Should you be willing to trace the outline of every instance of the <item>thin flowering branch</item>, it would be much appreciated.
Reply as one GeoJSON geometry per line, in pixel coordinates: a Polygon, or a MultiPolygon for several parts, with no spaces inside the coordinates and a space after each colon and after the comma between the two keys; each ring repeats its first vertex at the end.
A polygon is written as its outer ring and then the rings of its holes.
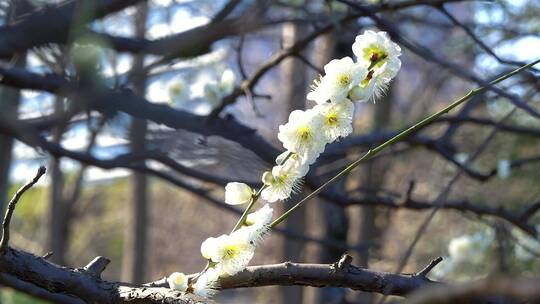
{"type": "MultiPolygon", "coordinates": [[[[249,213],[259,197],[270,203],[289,198],[292,193],[299,190],[301,180],[308,172],[310,167],[324,150],[326,145],[349,135],[352,131],[353,101],[363,102],[377,98],[400,69],[401,62],[398,58],[401,54],[401,49],[387,37],[386,33],[377,33],[369,31],[359,35],[352,47],[357,59],[356,63],[349,57],[330,61],[324,68],[325,75],[314,83],[312,92],[307,95],[308,99],[316,101],[318,105],[305,111],[298,110],[291,112],[287,123],[279,127],[278,137],[286,150],[276,158],[276,166],[262,175],[263,186],[255,194],[248,185],[235,182],[227,184],[225,196],[227,203],[238,204],[250,202],[231,234],[207,238],[201,245],[201,254],[208,261],[206,267],[196,276],[187,280],[187,284],[170,284],[171,288],[193,293],[207,297],[213,294],[220,278],[232,276],[245,269],[254,254],[256,247],[274,224],[272,220],[273,210],[268,204],[253,213],[249,213]]],[[[168,282],[185,281],[181,275],[175,273],[168,278],[168,282]]]]}
{"type": "MultiPolygon", "coordinates": [[[[396,41],[423,59],[429,61],[431,61],[449,70],[457,76],[474,82],[490,91],[492,91],[498,95],[506,98],[517,107],[525,111],[535,118],[540,119],[540,114],[536,108],[532,107],[516,96],[492,85],[488,82],[480,78],[473,73],[462,68],[454,63],[438,57],[432,51],[425,47],[416,44],[405,38],[399,29],[385,19],[376,15],[376,13],[371,7],[352,2],[348,0],[337,0],[363,13],[370,18],[382,29],[388,32],[396,41]]],[[[532,66],[528,66],[527,70],[533,67],[532,66]]]]}
{"type": "MultiPolygon", "coordinates": [[[[486,87],[480,87],[472,90],[464,96],[453,102],[448,106],[424,119],[418,123],[403,131],[389,140],[380,145],[375,148],[370,150],[359,159],[353,162],[343,170],[311,193],[274,221],[271,225],[273,227],[277,225],[287,218],[290,214],[303,205],[303,203],[315,196],[331,184],[350,172],[359,165],[369,159],[378,154],[379,152],[401,140],[417,130],[441,116],[446,114],[472,97],[486,90],[486,87]]],[[[494,85],[519,73],[540,62],[540,59],[539,59],[506,74],[491,82],[490,85],[494,85]]]]}

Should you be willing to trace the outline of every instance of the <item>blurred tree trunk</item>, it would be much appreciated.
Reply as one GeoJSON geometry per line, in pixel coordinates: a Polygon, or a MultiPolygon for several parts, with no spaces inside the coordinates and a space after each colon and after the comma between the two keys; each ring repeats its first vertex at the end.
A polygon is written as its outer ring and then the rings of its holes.
{"type": "MultiPolygon", "coordinates": [[[[125,232],[125,240],[123,258],[122,276],[124,280],[135,283],[142,283],[145,278],[148,237],[147,233],[148,229],[148,184],[147,175],[135,172],[132,177],[132,196],[127,228],[125,232]]],[[[145,138],[147,127],[146,120],[133,119],[130,132],[131,152],[136,152],[145,149],[145,138]]],[[[141,96],[145,96],[146,76],[143,71],[144,57],[139,55],[134,58],[133,68],[132,66],[134,90],[137,95],[141,96]]],[[[145,37],[148,12],[148,4],[142,3],[137,8],[134,20],[135,29],[137,37],[141,38],[145,37]]]]}
{"type": "MultiPolygon", "coordinates": [[[[49,166],[50,177],[51,177],[49,197],[50,202],[49,217],[49,229],[48,233],[49,243],[49,248],[53,253],[51,260],[52,261],[60,265],[65,265],[65,260],[67,245],[65,230],[65,206],[63,200],[64,177],[60,167],[61,163],[60,158],[52,157],[49,166]]],[[[52,132],[53,137],[52,141],[55,143],[60,143],[64,132],[64,126],[58,126],[52,132]]],[[[60,115],[64,110],[64,100],[61,98],[56,98],[54,104],[54,115],[60,115]]]]}
{"type": "MultiPolygon", "coordinates": [[[[360,222],[358,243],[366,242],[370,244],[370,251],[366,250],[359,254],[359,265],[363,267],[369,267],[370,253],[378,250],[385,226],[389,219],[389,210],[383,210],[370,206],[366,206],[359,209],[359,216],[360,222]]],[[[387,159],[381,159],[375,159],[370,161],[364,165],[364,170],[359,171],[361,184],[359,186],[365,189],[366,196],[375,196],[384,184],[385,174],[388,169],[389,164],[387,159]]],[[[388,90],[387,95],[378,102],[374,109],[375,113],[371,133],[373,134],[378,133],[384,130],[390,120],[391,109],[392,107],[391,101],[392,85],[388,90]]],[[[365,303],[372,303],[374,294],[369,293],[360,293],[360,302],[365,303]]]]}
{"type": "MultiPolygon", "coordinates": [[[[9,185],[9,175],[12,159],[13,140],[11,137],[0,135],[0,212],[4,215],[5,203],[8,199],[9,185]]],[[[0,88],[0,107],[7,116],[14,117],[17,115],[18,108],[20,101],[20,91],[5,87],[0,88]]],[[[21,57],[17,60],[16,65],[23,66],[25,61],[23,57],[21,57]]]]}
{"type": "MultiPolygon", "coordinates": [[[[288,114],[294,110],[305,109],[305,102],[307,78],[307,70],[305,64],[296,58],[290,58],[283,61],[282,72],[283,101],[288,102],[287,116],[284,120],[288,120],[288,114]]],[[[303,32],[305,32],[305,26],[291,23],[288,23],[283,26],[282,38],[284,47],[288,47],[300,39],[303,32]]],[[[285,260],[296,261],[301,261],[304,248],[303,243],[299,241],[285,238],[283,256],[285,260]]],[[[284,224],[285,229],[302,233],[305,228],[305,208],[300,208],[287,219],[284,224]]],[[[294,286],[292,287],[283,287],[282,303],[302,303],[303,297],[303,288],[294,286]]],[[[284,208],[289,209],[303,196],[302,192],[292,196],[285,202],[284,208]]]]}
{"type": "MultiPolygon", "coordinates": [[[[344,208],[335,205],[322,202],[314,202],[312,206],[318,206],[323,217],[324,233],[323,238],[328,240],[346,243],[348,230],[348,219],[344,208]]],[[[318,67],[322,67],[335,57],[336,59],[336,40],[335,33],[332,32],[317,39],[313,54],[313,63],[318,67]]],[[[346,290],[342,288],[326,287],[317,290],[317,302],[321,304],[332,303],[339,304],[345,301],[346,290]]],[[[321,247],[319,254],[319,261],[322,263],[332,263],[338,260],[344,252],[340,249],[325,247],[321,247]]],[[[342,180],[331,186],[340,190],[337,191],[343,191],[345,185],[344,180],[342,180]]],[[[325,180],[331,176],[322,178],[325,180]]],[[[315,200],[321,200],[319,197],[315,200]]]]}
{"type": "MultiPolygon", "coordinates": [[[[9,189],[9,175],[12,159],[13,139],[4,135],[0,135],[0,214],[4,214],[5,203],[7,202],[9,189]]],[[[9,117],[16,117],[18,114],[18,108],[21,101],[21,95],[19,90],[15,90],[6,86],[0,87],[0,109],[9,117]]],[[[19,16],[29,11],[31,8],[30,4],[26,1],[19,0],[17,1],[11,1],[7,18],[7,23],[10,24],[19,16]]],[[[16,67],[24,67],[26,64],[26,53],[27,52],[15,55],[11,60],[16,67]]]]}

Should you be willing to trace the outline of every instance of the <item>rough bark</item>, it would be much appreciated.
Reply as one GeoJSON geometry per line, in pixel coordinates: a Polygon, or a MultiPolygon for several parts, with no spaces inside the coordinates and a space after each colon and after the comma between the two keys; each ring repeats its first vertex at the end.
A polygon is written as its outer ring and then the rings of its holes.
{"type": "Polygon", "coordinates": [[[95,271],[90,271],[83,268],[70,268],[55,265],[40,257],[15,249],[9,248],[4,254],[0,254],[0,284],[12,287],[29,294],[55,301],[59,303],[89,303],[102,304],[125,303],[143,303],[147,304],[160,303],[190,304],[195,303],[208,303],[208,300],[185,294],[162,287],[155,287],[151,288],[142,286],[118,282],[110,282],[101,280],[95,271]]]}

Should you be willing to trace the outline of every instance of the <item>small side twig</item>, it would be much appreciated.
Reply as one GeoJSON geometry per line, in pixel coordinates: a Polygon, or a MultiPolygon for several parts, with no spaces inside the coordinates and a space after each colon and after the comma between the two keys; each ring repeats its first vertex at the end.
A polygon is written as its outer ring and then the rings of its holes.
{"type": "Polygon", "coordinates": [[[438,257],[430,262],[427,266],[420,271],[414,274],[416,275],[413,276],[425,278],[429,272],[441,262],[442,262],[443,258],[439,256],[440,257],[438,257]]]}
{"type": "Polygon", "coordinates": [[[337,272],[345,273],[348,271],[353,259],[348,253],[344,253],[340,258],[340,259],[330,265],[332,274],[333,273],[339,273],[337,272]]]}
{"type": "Polygon", "coordinates": [[[84,271],[92,276],[99,278],[101,277],[101,274],[106,268],[110,262],[110,260],[109,259],[102,256],[99,256],[95,258],[83,268],[84,271]]]}
{"type": "Polygon", "coordinates": [[[13,213],[15,209],[17,203],[24,193],[34,185],[38,182],[42,175],[46,174],[46,169],[44,166],[40,166],[35,176],[32,180],[28,182],[22,187],[17,191],[9,203],[5,215],[2,225],[3,227],[2,233],[2,237],[0,243],[0,253],[4,253],[8,247],[9,239],[9,227],[13,213]]]}

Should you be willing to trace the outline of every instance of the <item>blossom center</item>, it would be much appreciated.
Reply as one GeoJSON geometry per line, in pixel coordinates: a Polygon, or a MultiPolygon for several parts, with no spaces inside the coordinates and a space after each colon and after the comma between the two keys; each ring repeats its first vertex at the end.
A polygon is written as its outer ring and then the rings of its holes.
{"type": "Polygon", "coordinates": [[[309,126],[303,126],[298,129],[298,137],[303,141],[307,141],[311,139],[313,135],[309,126]]]}
{"type": "Polygon", "coordinates": [[[338,122],[338,118],[336,113],[329,113],[326,117],[326,124],[332,126],[336,125],[338,122]]]}
{"type": "Polygon", "coordinates": [[[233,245],[229,245],[224,248],[223,257],[223,259],[232,259],[237,256],[239,250],[238,250],[237,246],[233,245]]]}
{"type": "Polygon", "coordinates": [[[184,278],[181,276],[176,276],[175,280],[174,281],[175,284],[180,285],[184,283],[184,278]]]}
{"type": "Polygon", "coordinates": [[[182,86],[180,85],[175,85],[170,88],[170,92],[174,95],[179,95],[183,90],[182,86]]]}
{"type": "Polygon", "coordinates": [[[364,57],[365,59],[370,61],[371,62],[370,69],[373,67],[380,67],[384,63],[384,59],[388,58],[388,54],[378,47],[374,46],[372,46],[365,49],[364,50],[364,57]]]}
{"type": "Polygon", "coordinates": [[[351,77],[347,74],[341,74],[338,78],[337,83],[338,81],[339,86],[344,87],[348,86],[351,82],[351,77]]]}

